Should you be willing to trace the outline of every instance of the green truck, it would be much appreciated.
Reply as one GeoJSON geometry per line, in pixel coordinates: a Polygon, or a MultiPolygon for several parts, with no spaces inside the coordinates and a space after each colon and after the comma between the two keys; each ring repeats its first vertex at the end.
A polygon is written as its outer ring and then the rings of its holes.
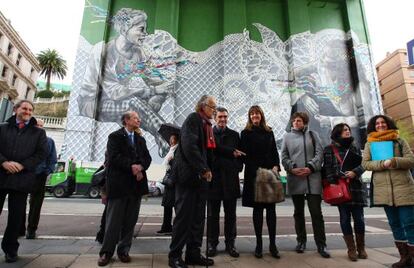
{"type": "Polygon", "coordinates": [[[59,161],[56,165],[55,172],[50,175],[46,183],[46,190],[53,194],[55,197],[59,198],[68,197],[74,194],[81,195],[85,195],[91,198],[98,198],[100,195],[99,187],[91,185],[92,176],[101,164],[93,162],[77,162],[69,160],[67,161],[59,161]]]}

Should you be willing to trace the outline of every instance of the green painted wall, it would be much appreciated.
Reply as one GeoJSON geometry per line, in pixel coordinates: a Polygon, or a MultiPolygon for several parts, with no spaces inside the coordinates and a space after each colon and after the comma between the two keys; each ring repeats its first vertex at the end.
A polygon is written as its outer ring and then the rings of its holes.
{"type": "Polygon", "coordinates": [[[368,32],[366,26],[362,0],[332,0],[328,1],[306,0],[90,0],[86,3],[82,26],[81,35],[93,44],[103,40],[107,41],[117,34],[104,21],[110,21],[110,17],[123,7],[127,7],[144,10],[148,15],[148,32],[153,33],[155,29],[166,30],[176,38],[181,46],[194,51],[201,51],[222,40],[224,36],[233,33],[241,33],[245,27],[250,31],[252,39],[260,41],[260,35],[252,23],[258,22],[275,31],[284,40],[288,39],[290,35],[308,31],[315,32],[329,28],[340,29],[346,31],[353,30],[362,42],[368,42],[368,32]],[[104,18],[95,16],[107,12],[104,18]],[[89,1],[94,7],[88,6],[89,1]]]}

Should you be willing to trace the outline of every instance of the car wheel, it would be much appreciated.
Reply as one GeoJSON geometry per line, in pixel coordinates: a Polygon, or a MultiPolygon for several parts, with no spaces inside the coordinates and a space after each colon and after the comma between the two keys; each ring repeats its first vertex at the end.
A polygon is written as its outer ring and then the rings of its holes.
{"type": "Polygon", "coordinates": [[[91,187],[88,192],[89,199],[90,198],[98,198],[100,196],[100,192],[98,187],[91,187]]]}
{"type": "Polygon", "coordinates": [[[68,195],[66,193],[64,187],[60,186],[58,186],[54,188],[53,191],[53,195],[57,198],[62,198],[68,195]]]}

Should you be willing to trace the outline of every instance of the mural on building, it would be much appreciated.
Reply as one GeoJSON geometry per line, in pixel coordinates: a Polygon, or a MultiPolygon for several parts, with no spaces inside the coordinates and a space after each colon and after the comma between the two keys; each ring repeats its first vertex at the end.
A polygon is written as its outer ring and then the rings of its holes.
{"type": "Polygon", "coordinates": [[[137,110],[141,116],[141,126],[153,157],[164,157],[168,146],[156,132],[163,122],[173,122],[180,125],[188,114],[194,110],[196,100],[203,94],[215,95],[219,105],[225,106],[230,112],[230,126],[240,131],[245,127],[249,106],[259,104],[265,112],[268,121],[280,143],[284,133],[289,129],[289,118],[292,112],[306,110],[311,116],[310,128],[320,133],[325,144],[329,142],[329,131],[335,123],[346,122],[354,129],[354,133],[363,133],[368,118],[379,112],[380,102],[368,45],[360,42],[355,34],[337,29],[326,29],[313,33],[309,31],[292,35],[284,42],[274,31],[259,23],[254,23],[261,36],[261,42],[251,40],[249,31],[245,29],[239,33],[226,35],[223,40],[202,51],[191,51],[180,46],[175,38],[167,31],[155,30],[153,34],[147,34],[147,15],[144,11],[130,8],[120,8],[110,20],[111,26],[116,32],[109,42],[102,41],[93,44],[81,35],[70,105],[66,141],[67,147],[66,156],[75,155],[79,159],[96,161],[103,158],[107,135],[119,127],[120,117],[125,110],[137,110]]]}

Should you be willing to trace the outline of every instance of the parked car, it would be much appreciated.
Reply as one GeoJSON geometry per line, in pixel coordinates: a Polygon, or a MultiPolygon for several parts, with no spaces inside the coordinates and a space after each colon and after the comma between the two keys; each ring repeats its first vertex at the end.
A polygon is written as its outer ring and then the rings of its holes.
{"type": "Polygon", "coordinates": [[[149,196],[154,196],[154,197],[158,196],[162,196],[164,193],[164,186],[161,182],[157,181],[151,181],[149,180],[148,182],[149,196]]]}

